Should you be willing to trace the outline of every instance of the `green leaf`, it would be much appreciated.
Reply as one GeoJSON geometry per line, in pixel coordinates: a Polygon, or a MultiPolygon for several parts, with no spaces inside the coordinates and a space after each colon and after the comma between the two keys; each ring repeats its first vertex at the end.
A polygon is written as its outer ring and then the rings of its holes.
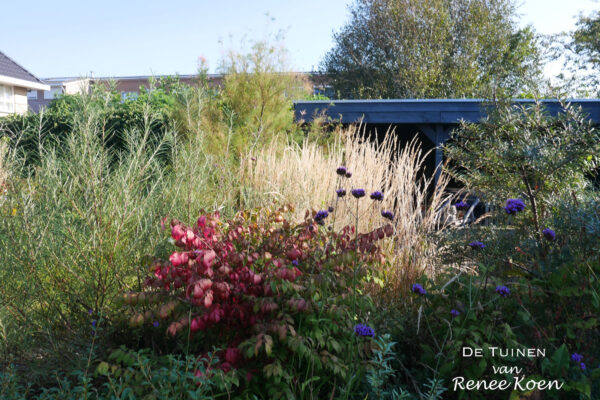
{"type": "Polygon", "coordinates": [[[569,353],[567,348],[564,342],[554,353],[551,358],[553,363],[553,371],[552,371],[554,375],[558,375],[560,371],[568,366],[569,362],[569,353]]]}

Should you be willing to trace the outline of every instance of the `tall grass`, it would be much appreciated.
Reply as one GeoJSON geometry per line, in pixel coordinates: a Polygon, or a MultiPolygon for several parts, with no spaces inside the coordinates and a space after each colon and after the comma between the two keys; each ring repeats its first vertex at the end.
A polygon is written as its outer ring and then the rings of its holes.
{"type": "Polygon", "coordinates": [[[388,286],[407,288],[412,279],[424,272],[432,274],[436,273],[434,265],[435,246],[428,241],[428,236],[443,223],[443,208],[450,198],[445,192],[449,179],[443,172],[435,185],[433,181],[433,171],[422,174],[426,156],[416,138],[405,147],[398,150],[396,136],[389,131],[382,143],[367,141],[355,128],[347,131],[331,147],[325,149],[307,141],[302,146],[294,145],[282,146],[275,142],[256,153],[249,154],[243,159],[240,179],[246,187],[245,198],[249,207],[270,202],[295,205],[295,219],[303,219],[305,210],[325,209],[329,206],[336,208],[334,229],[355,224],[356,208],[358,203],[359,231],[365,231],[382,225],[381,210],[391,210],[395,216],[394,225],[396,233],[389,246],[390,268],[385,271],[388,286]],[[363,188],[368,194],[379,189],[385,194],[383,203],[372,201],[367,197],[357,202],[350,194],[352,188],[363,188]],[[345,165],[352,174],[350,179],[337,177],[335,170],[341,165],[345,165]],[[337,199],[335,191],[338,187],[346,189],[348,194],[342,199],[337,199]]]}

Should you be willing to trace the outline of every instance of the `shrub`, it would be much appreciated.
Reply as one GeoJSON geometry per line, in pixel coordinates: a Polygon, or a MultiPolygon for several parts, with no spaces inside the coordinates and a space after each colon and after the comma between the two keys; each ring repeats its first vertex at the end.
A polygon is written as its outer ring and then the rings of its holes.
{"type": "Polygon", "coordinates": [[[530,106],[522,107],[500,103],[491,112],[491,116],[480,123],[465,123],[453,133],[451,142],[444,148],[446,153],[456,166],[450,173],[469,189],[474,190],[492,204],[497,204],[504,199],[518,196],[528,202],[537,236],[541,237],[542,221],[554,198],[574,191],[578,192],[588,184],[585,174],[594,168],[600,148],[600,132],[580,110],[569,104],[561,104],[562,110],[556,117],[550,117],[538,101],[530,106]]]}
{"type": "Polygon", "coordinates": [[[362,352],[369,352],[368,340],[357,340],[353,328],[355,319],[365,315],[370,306],[370,297],[358,292],[358,282],[368,276],[370,268],[381,261],[381,252],[375,242],[393,233],[391,224],[360,235],[348,226],[337,234],[319,226],[317,214],[308,214],[304,222],[296,225],[285,220],[281,211],[243,212],[230,221],[221,221],[218,214],[201,215],[194,227],[187,227],[176,220],[171,223],[171,235],[175,245],[182,249],[171,254],[169,261],[156,261],[151,268],[153,275],[145,280],[145,285],[152,289],[139,293],[124,294],[124,303],[138,307],[139,312],[131,316],[131,326],[141,326],[158,321],[169,321],[167,331],[170,336],[181,337],[180,347],[203,353],[208,343],[225,348],[219,368],[224,371],[235,370],[242,376],[247,376],[247,385],[239,384],[251,392],[267,393],[271,397],[296,394],[310,390],[315,396],[328,395],[336,391],[336,382],[348,391],[361,380],[361,369],[356,346],[361,343],[362,352]]]}

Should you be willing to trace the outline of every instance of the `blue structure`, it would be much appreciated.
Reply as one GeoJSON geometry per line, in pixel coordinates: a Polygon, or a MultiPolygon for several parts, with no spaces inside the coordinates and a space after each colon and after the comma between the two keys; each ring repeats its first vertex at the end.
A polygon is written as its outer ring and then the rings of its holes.
{"type": "MultiPolygon", "coordinates": [[[[448,139],[451,131],[463,120],[469,122],[478,122],[487,115],[486,108],[494,105],[492,101],[480,99],[435,99],[417,100],[411,99],[399,100],[343,100],[321,101],[294,101],[295,117],[296,121],[311,122],[317,115],[323,115],[329,119],[345,124],[362,123],[366,125],[392,125],[398,127],[403,125],[415,127],[427,137],[436,148],[435,157],[436,165],[442,162],[442,150],[438,147],[448,139]]],[[[566,101],[581,108],[593,122],[600,125],[600,99],[576,99],[566,101]]],[[[559,100],[540,100],[548,112],[555,115],[562,110],[559,100]]],[[[534,100],[519,99],[514,101],[515,104],[533,104],[534,100]]]]}

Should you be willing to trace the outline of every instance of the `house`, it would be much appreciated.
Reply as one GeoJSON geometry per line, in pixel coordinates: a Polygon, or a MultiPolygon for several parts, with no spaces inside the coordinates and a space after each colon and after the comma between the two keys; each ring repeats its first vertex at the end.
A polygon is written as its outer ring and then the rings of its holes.
{"type": "Polygon", "coordinates": [[[29,108],[28,103],[28,90],[39,90],[41,91],[50,90],[50,87],[6,55],[0,51],[0,117],[15,113],[22,114],[27,112],[29,108]]]}

